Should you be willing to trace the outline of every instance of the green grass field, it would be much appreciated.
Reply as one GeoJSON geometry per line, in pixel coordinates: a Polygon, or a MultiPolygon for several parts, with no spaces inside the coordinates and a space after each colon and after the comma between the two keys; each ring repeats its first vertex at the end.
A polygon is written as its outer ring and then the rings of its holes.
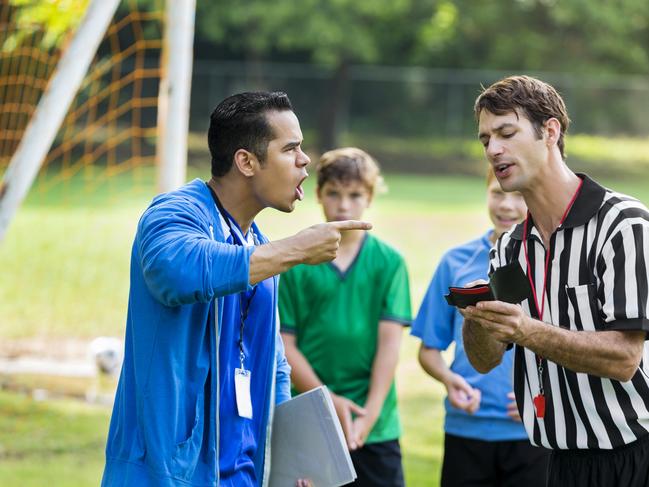
{"type": "MultiPolygon", "coordinates": [[[[134,180],[131,175],[123,175],[102,186],[84,190],[81,177],[45,192],[36,187],[12,224],[4,242],[0,243],[0,335],[6,339],[32,337],[71,337],[88,338],[100,335],[123,336],[127,298],[130,248],[138,217],[152,196],[151,174],[144,171],[134,180]]],[[[110,412],[108,408],[67,401],[36,402],[12,393],[0,392],[0,486],[97,486],[103,464],[103,447],[110,412]]],[[[410,270],[413,310],[416,311],[438,259],[445,250],[481,234],[489,226],[484,207],[484,182],[476,178],[387,175],[389,192],[378,197],[366,217],[376,225],[373,232],[394,245],[404,254],[410,270]]],[[[443,411],[443,389],[420,370],[416,358],[418,342],[405,336],[397,377],[404,431],[402,442],[407,481],[413,487],[430,487],[438,485],[441,450],[443,411]]],[[[257,219],[270,238],[281,238],[322,219],[313,195],[313,180],[307,186],[307,198],[292,215],[266,211],[257,219]]],[[[628,181],[603,181],[608,185],[649,202],[648,176],[628,181]]]]}

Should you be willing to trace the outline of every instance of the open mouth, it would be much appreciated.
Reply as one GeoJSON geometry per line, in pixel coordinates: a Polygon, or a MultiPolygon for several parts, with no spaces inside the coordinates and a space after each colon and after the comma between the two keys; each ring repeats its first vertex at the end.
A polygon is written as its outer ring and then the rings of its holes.
{"type": "Polygon", "coordinates": [[[513,225],[518,223],[517,219],[512,218],[508,218],[497,216],[496,218],[501,225],[509,227],[513,226],[513,225]]]}
{"type": "Polygon", "coordinates": [[[509,169],[513,166],[513,164],[507,163],[506,163],[495,164],[494,169],[495,175],[498,177],[505,177],[509,175],[510,171],[509,169]]]}
{"type": "Polygon", "coordinates": [[[296,188],[295,191],[295,196],[297,200],[302,201],[305,195],[304,190],[302,186],[302,184],[306,178],[305,176],[299,183],[296,188]]]}

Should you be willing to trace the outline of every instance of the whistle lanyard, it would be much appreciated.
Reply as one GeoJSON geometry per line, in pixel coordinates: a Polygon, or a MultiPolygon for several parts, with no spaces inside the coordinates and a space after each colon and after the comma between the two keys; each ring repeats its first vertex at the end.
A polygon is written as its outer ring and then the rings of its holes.
{"type": "MultiPolygon", "coordinates": [[[[238,346],[239,350],[240,366],[243,371],[246,368],[244,366],[245,354],[243,341],[245,324],[252,302],[257,290],[257,286],[254,286],[251,292],[247,292],[243,291],[238,294],[239,300],[240,316],[238,346]]],[[[224,208],[214,190],[206,183],[209,189],[213,199],[218,209],[230,232],[234,244],[242,246],[244,245],[243,241],[240,241],[236,231],[231,224],[232,218],[225,208],[224,208]]],[[[258,242],[254,232],[252,234],[255,244],[258,242]]],[[[239,232],[243,238],[243,233],[239,232]]],[[[252,232],[252,228],[248,231],[252,232]]]]}
{"type": "MultiPolygon", "coordinates": [[[[532,291],[534,302],[539,320],[543,321],[546,294],[547,276],[549,267],[551,251],[551,245],[545,251],[545,259],[543,279],[543,287],[541,290],[541,300],[540,302],[532,274],[527,245],[528,229],[530,215],[529,210],[524,223],[523,232],[523,244],[527,270],[527,275],[532,291]]],[[[543,418],[545,411],[545,397],[543,385],[543,358],[535,354],[537,369],[539,388],[539,392],[533,399],[537,418],[543,418]]],[[[561,218],[558,228],[562,226],[581,189],[583,182],[581,178],[579,184],[564,212],[561,218]]]]}

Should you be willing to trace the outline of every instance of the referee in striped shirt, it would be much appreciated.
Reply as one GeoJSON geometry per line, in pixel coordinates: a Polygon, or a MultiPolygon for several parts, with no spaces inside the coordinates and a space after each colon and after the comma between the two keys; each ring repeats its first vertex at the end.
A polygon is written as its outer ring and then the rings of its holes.
{"type": "Polygon", "coordinates": [[[463,339],[468,357],[478,371],[485,373],[498,364],[508,346],[515,345],[514,386],[518,408],[533,445],[552,449],[547,486],[648,487],[649,481],[649,348],[646,344],[648,321],[649,210],[636,199],[604,188],[587,176],[573,173],[564,162],[564,136],[569,123],[564,101],[551,85],[527,76],[515,76],[501,80],[483,91],[475,102],[475,113],[479,123],[479,138],[503,190],[522,192],[529,210],[526,220],[504,234],[496,243],[490,254],[490,271],[517,261],[530,281],[530,296],[519,306],[498,301],[482,302],[464,311],[463,339]]]}

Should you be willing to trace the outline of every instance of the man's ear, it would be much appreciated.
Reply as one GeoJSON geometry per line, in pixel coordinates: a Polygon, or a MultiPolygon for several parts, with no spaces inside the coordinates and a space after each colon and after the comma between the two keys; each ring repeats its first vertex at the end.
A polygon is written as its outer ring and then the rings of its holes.
{"type": "Polygon", "coordinates": [[[559,140],[561,132],[561,125],[557,118],[552,117],[545,121],[544,126],[547,141],[549,145],[556,145],[559,140]]]}
{"type": "Polygon", "coordinates": [[[244,149],[238,149],[235,153],[233,162],[236,167],[241,174],[246,177],[252,177],[256,171],[259,166],[259,162],[255,154],[244,149]]]}

